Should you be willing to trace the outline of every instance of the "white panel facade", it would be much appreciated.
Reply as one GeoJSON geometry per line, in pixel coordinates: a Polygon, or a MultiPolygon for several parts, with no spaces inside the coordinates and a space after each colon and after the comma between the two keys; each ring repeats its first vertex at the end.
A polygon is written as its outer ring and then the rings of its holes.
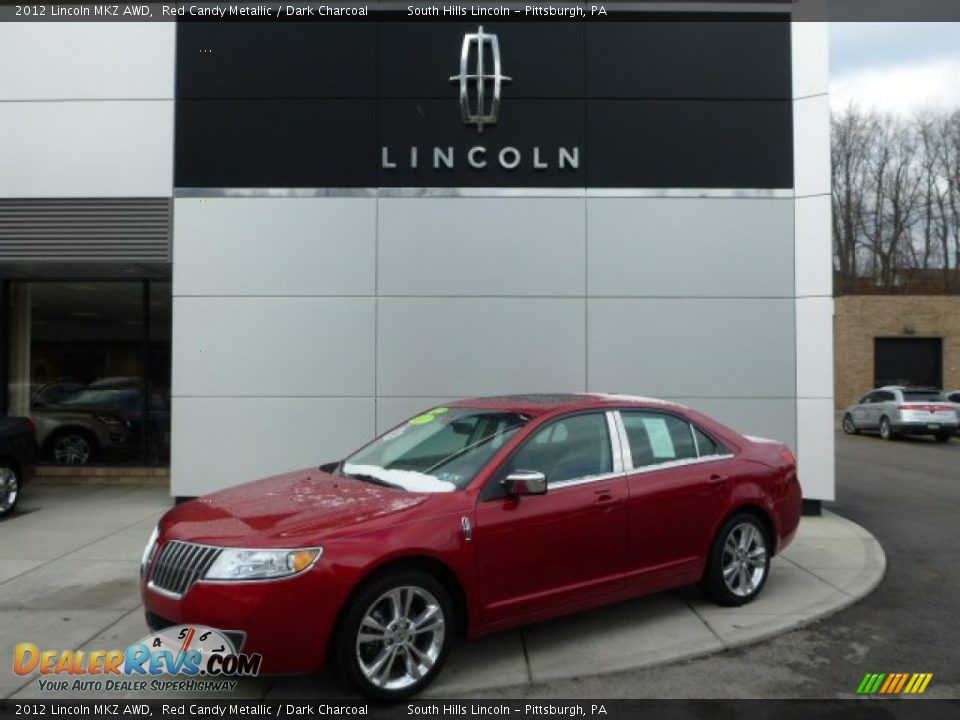
{"type": "Polygon", "coordinates": [[[389,396],[420,396],[441,395],[456,396],[584,389],[585,365],[585,322],[583,301],[570,299],[476,298],[384,298],[379,301],[377,353],[377,386],[379,394],[389,396]]]}
{"type": "Polygon", "coordinates": [[[672,299],[590,299],[588,318],[588,386],[590,390],[676,397],[791,398],[794,394],[793,301],[788,299],[672,299]]]}
{"type": "Polygon", "coordinates": [[[372,198],[180,198],[175,201],[174,220],[174,293],[178,295],[349,295],[372,296],[375,284],[376,200],[372,198]]]}
{"type": "Polygon", "coordinates": [[[374,359],[374,304],[371,298],[277,297],[174,297],[174,341],[172,391],[174,396],[278,396],[293,397],[318,396],[372,396],[374,359]]]}
{"type": "Polygon", "coordinates": [[[797,448],[798,472],[804,498],[828,501],[835,499],[835,438],[834,403],[832,398],[801,398],[797,399],[797,420],[798,432],[797,448]]]}
{"type": "Polygon", "coordinates": [[[91,197],[169,197],[172,191],[173,123],[173,100],[145,101],[113,101],[0,102],[0,197],[22,198],[91,197]]]}
{"type": "MultiPolygon", "coordinates": [[[[794,103],[794,140],[796,212],[795,241],[796,299],[797,452],[801,484],[806,499],[833,500],[835,485],[834,451],[832,258],[829,77],[828,26],[822,22],[793,22],[792,29],[794,103]]],[[[806,0],[801,10],[816,12],[818,7],[816,0],[806,0]]]]}
{"type": "Polygon", "coordinates": [[[146,23],[116,22],[8,22],[0,24],[0,93],[0,100],[37,100],[174,99],[175,45],[176,25],[170,22],[146,23]]]}
{"type": "Polygon", "coordinates": [[[588,285],[590,294],[654,297],[793,297],[793,202],[789,199],[596,198],[588,200],[588,285]]]}
{"type": "Polygon", "coordinates": [[[584,200],[579,198],[382,198],[379,204],[379,290],[382,295],[565,295],[582,296],[584,291],[584,200]]]}
{"type": "Polygon", "coordinates": [[[824,194],[796,199],[795,251],[796,297],[833,297],[832,258],[831,195],[824,194]]]}
{"type": "Polygon", "coordinates": [[[248,397],[188,398],[180,397],[173,400],[172,435],[171,493],[175,496],[189,496],[209,492],[243,482],[299,468],[314,466],[339,458],[346,452],[364,443],[374,432],[374,402],[372,398],[248,397]]]}

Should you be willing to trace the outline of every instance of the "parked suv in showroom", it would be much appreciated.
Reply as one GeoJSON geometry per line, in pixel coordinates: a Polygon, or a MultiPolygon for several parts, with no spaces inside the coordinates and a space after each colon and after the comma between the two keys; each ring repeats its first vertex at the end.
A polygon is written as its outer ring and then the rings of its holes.
{"type": "Polygon", "coordinates": [[[931,435],[939,442],[947,442],[958,429],[958,415],[955,406],[949,402],[939,389],[926,387],[896,386],[886,386],[871,391],[857,402],[846,409],[842,421],[842,428],[846,434],[858,434],[862,431],[876,431],[883,440],[890,440],[901,435],[931,435]]]}

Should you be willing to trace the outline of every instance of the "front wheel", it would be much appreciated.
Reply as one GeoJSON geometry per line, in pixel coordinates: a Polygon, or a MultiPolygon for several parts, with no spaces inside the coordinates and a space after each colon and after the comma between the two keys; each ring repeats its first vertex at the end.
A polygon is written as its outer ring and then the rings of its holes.
{"type": "Polygon", "coordinates": [[[849,435],[854,435],[859,434],[859,430],[856,426],[852,417],[849,413],[843,416],[842,428],[845,433],[849,435]]]}
{"type": "Polygon", "coordinates": [[[761,591],[769,575],[770,555],[770,540],[762,523],[756,516],[748,513],[739,513],[730,518],[717,534],[710,552],[706,571],[700,586],[704,593],[718,604],[728,606],[742,605],[754,599],[761,591]]]}
{"type": "Polygon", "coordinates": [[[0,462],[0,518],[12,514],[19,500],[21,484],[19,474],[14,466],[7,462],[0,462]]]}
{"type": "Polygon", "coordinates": [[[364,586],[350,603],[336,633],[334,650],[337,670],[342,679],[368,697],[379,699],[399,699],[413,695],[428,685],[438,674],[450,651],[455,626],[452,601],[447,590],[434,576],[420,570],[406,569],[388,572],[364,586]]]}

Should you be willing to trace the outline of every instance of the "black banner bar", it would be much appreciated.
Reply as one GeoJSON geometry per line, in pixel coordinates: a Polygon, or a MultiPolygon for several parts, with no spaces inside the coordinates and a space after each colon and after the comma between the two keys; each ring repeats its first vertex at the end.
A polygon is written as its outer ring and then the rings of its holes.
{"type": "Polygon", "coordinates": [[[0,701],[0,720],[29,717],[52,718],[101,718],[124,717],[182,718],[193,717],[236,718],[373,717],[388,720],[426,717],[467,718],[492,717],[542,720],[546,718],[595,718],[609,720],[818,720],[837,718],[854,718],[862,720],[938,720],[957,717],[960,712],[960,700],[639,700],[552,700],[510,699],[477,701],[458,699],[412,700],[392,704],[360,701],[252,700],[191,700],[179,698],[168,700],[41,700],[0,701]]]}

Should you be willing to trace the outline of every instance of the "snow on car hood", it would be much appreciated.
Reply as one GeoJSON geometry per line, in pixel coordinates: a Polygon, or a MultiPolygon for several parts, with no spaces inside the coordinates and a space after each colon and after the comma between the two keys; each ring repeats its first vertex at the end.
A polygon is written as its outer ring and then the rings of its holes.
{"type": "Polygon", "coordinates": [[[450,481],[442,480],[434,476],[415,471],[388,469],[374,465],[347,463],[343,467],[343,472],[348,475],[368,475],[411,492],[453,492],[457,487],[450,481]]]}
{"type": "Polygon", "coordinates": [[[186,502],[171,509],[160,524],[166,538],[234,547],[294,547],[315,544],[336,535],[351,534],[375,527],[406,521],[440,495],[404,491],[346,477],[333,476],[318,469],[310,469],[246,483],[186,502]]]}

